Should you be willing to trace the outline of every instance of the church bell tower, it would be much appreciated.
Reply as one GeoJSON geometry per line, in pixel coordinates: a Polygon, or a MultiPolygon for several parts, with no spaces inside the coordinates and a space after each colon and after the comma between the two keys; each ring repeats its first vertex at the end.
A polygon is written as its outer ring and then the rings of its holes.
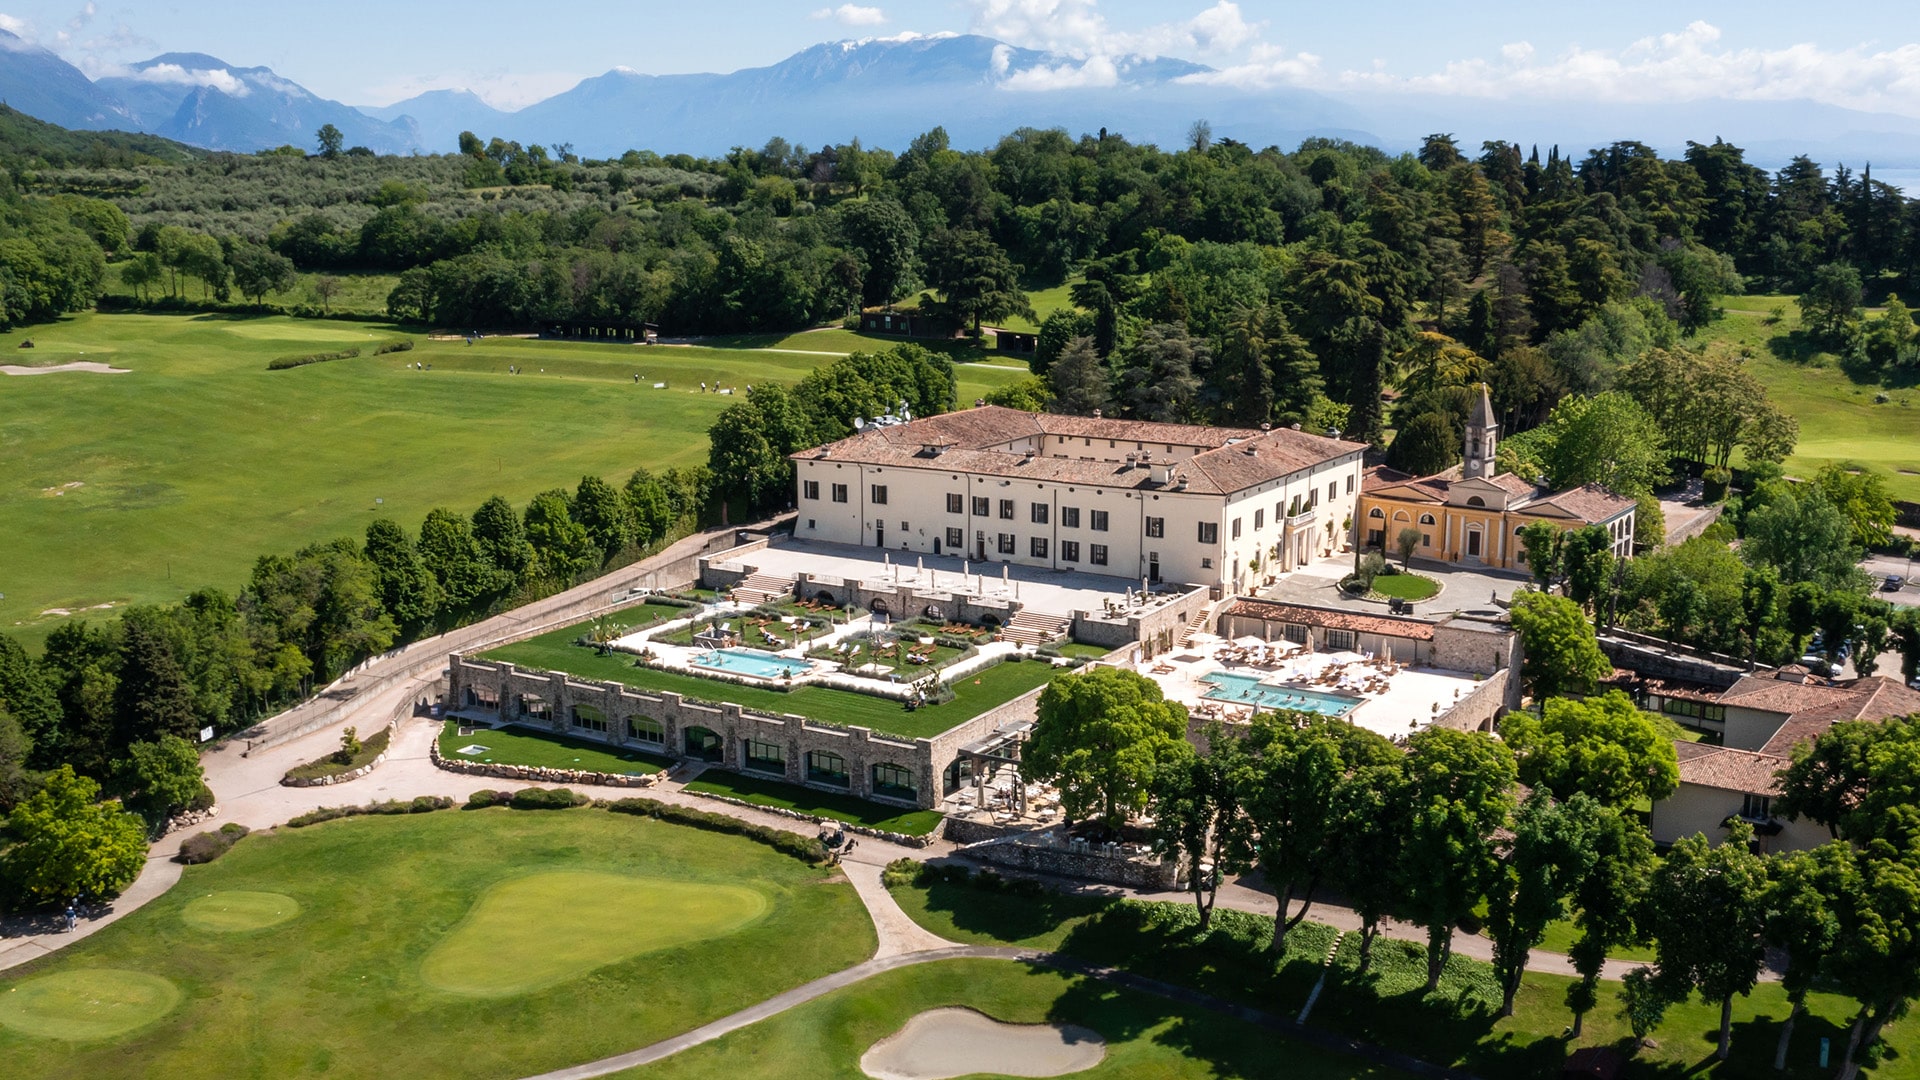
{"type": "Polygon", "coordinates": [[[1498,431],[1487,385],[1483,383],[1465,426],[1464,457],[1462,468],[1462,478],[1489,478],[1496,472],[1494,462],[1498,431]]]}

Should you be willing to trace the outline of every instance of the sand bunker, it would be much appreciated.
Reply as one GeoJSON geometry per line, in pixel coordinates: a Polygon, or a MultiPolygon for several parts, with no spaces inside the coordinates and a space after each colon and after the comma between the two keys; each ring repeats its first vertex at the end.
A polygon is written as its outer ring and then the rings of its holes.
{"type": "Polygon", "coordinates": [[[115,368],[103,363],[85,361],[38,367],[30,367],[15,365],[0,365],[0,374],[12,376],[25,376],[64,372],[83,372],[107,374],[129,373],[130,369],[115,368]]]}
{"type": "Polygon", "coordinates": [[[860,1060],[861,1071],[878,1080],[937,1080],[981,1073],[1020,1077],[1053,1077],[1084,1071],[1104,1061],[1105,1042],[1097,1032],[1080,1026],[1046,1024],[1026,1025],[1006,1024],[966,1008],[941,1008],[916,1014],[899,1032],[873,1045],[860,1060]]]}

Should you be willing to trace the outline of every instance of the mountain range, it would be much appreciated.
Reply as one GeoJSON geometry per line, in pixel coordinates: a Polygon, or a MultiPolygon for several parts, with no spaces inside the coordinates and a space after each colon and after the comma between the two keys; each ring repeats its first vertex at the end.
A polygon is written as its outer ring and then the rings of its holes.
{"type": "Polygon", "coordinates": [[[70,128],[139,130],[209,149],[250,151],[290,144],[311,149],[316,129],[331,122],[347,143],[385,153],[452,152],[460,132],[570,148],[585,157],[613,157],[631,148],[713,155],[778,136],[813,147],[852,139],[897,149],[935,125],[945,126],[955,147],[980,147],[1021,126],[1063,127],[1075,134],[1108,128],[1140,141],[1177,145],[1197,118],[1207,118],[1215,134],[1259,146],[1292,146],[1310,135],[1346,138],[1396,151],[1416,147],[1427,132],[1452,131],[1470,153],[1486,138],[1562,146],[1575,153],[1618,139],[1639,139],[1668,154],[1721,136],[1746,147],[1753,162],[1772,168],[1801,152],[1829,164],[1873,162],[1877,174],[1920,170],[1920,120],[1801,101],[1761,102],[1716,100],[1637,105],[1532,102],[1395,94],[1325,94],[1302,89],[1242,89],[1212,81],[1209,67],[1170,57],[1130,56],[1087,62],[972,35],[909,36],[818,44],[770,66],[719,74],[651,75],[619,67],[515,112],[496,109],[468,90],[436,90],[386,106],[359,108],[322,98],[265,67],[239,67],[200,53],[166,53],[94,80],[42,47],[0,30],[0,100],[27,114],[70,128]]]}

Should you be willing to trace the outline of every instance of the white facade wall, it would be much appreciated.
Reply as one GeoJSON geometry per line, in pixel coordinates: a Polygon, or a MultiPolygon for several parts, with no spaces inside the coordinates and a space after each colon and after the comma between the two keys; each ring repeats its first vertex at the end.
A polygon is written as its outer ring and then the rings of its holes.
{"type": "MultiPolygon", "coordinates": [[[[1107,487],[940,469],[937,456],[913,466],[878,466],[831,458],[796,460],[796,538],[1136,578],[1157,576],[1161,580],[1240,590],[1255,584],[1254,561],[1277,572],[1326,556],[1347,538],[1340,525],[1353,514],[1360,483],[1361,457],[1360,452],[1227,496],[1180,491],[1177,486],[1107,487]],[[1214,525],[1215,543],[1202,542],[1202,523],[1214,525]],[[1285,515],[1297,502],[1301,510],[1290,532],[1285,515]],[[1094,545],[1106,547],[1105,565],[1095,562],[1094,545]],[[1149,519],[1159,519],[1158,536],[1148,536],[1149,519]],[[1106,514],[1106,529],[1096,529],[1096,511],[1106,514]],[[835,500],[838,485],[845,501],[835,500]]],[[[1149,444],[1155,464],[1119,475],[1140,477],[1170,458],[1192,457],[1195,448],[1149,444]]],[[[1046,436],[1050,456],[1066,456],[1080,440],[1046,436]]]]}

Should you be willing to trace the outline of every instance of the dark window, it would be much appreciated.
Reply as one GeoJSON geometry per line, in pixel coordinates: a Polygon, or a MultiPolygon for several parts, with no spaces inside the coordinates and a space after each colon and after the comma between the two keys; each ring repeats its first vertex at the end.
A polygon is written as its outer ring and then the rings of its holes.
{"type": "Polygon", "coordinates": [[[1236,518],[1231,521],[1231,539],[1239,539],[1242,535],[1242,519],[1236,518]]]}
{"type": "Polygon", "coordinates": [[[835,483],[831,485],[831,501],[835,503],[847,503],[849,499],[848,485],[835,483]]]}
{"type": "Polygon", "coordinates": [[[1744,794],[1743,799],[1743,808],[1740,816],[1750,820],[1763,820],[1770,817],[1770,796],[1751,794],[1744,794]]]}
{"type": "Polygon", "coordinates": [[[1283,627],[1283,636],[1287,641],[1297,644],[1304,644],[1308,636],[1308,628],[1305,624],[1295,623],[1286,623],[1283,627]]]}
{"type": "Polygon", "coordinates": [[[888,490],[886,485],[871,485],[870,492],[870,501],[875,505],[885,505],[888,501],[888,490]]]}
{"type": "Polygon", "coordinates": [[[1149,537],[1158,538],[1164,537],[1164,518],[1158,517],[1146,517],[1145,522],[1145,535],[1149,537]]]}
{"type": "Polygon", "coordinates": [[[806,777],[809,781],[843,787],[849,786],[849,778],[844,758],[837,754],[824,751],[811,751],[806,754],[806,777]]]}
{"type": "Polygon", "coordinates": [[[1060,559],[1065,562],[1080,562],[1080,544],[1075,541],[1062,541],[1060,559]]]}
{"type": "Polygon", "coordinates": [[[1030,539],[1030,556],[1038,559],[1046,559],[1048,555],[1049,543],[1046,538],[1034,537],[1030,539]]]}
{"type": "Polygon", "coordinates": [[[1030,519],[1033,524],[1046,525],[1049,519],[1049,505],[1045,503],[1031,503],[1030,508],[1030,519]]]}
{"type": "Polygon", "coordinates": [[[956,493],[949,493],[946,498],[947,512],[953,514],[960,514],[964,512],[964,506],[963,495],[956,493]]]}
{"type": "Polygon", "coordinates": [[[1015,554],[1015,543],[1016,539],[1014,534],[998,534],[998,552],[1002,554],[1015,554]]]}
{"type": "Polygon", "coordinates": [[[999,517],[1004,520],[1014,520],[1015,516],[1015,501],[1011,499],[1001,499],[999,502],[999,517]]]}
{"type": "Polygon", "coordinates": [[[1089,548],[1089,562],[1094,565],[1108,566],[1108,546],[1099,544],[1092,544],[1089,548]]]}
{"type": "Polygon", "coordinates": [[[1264,510],[1256,510],[1253,519],[1253,528],[1255,532],[1259,531],[1263,528],[1264,518],[1264,510]]]}
{"type": "Polygon", "coordinates": [[[1092,531],[1108,531],[1109,525],[1109,516],[1107,511],[1097,509],[1090,511],[1090,527],[1092,531]]]}
{"type": "Polygon", "coordinates": [[[1068,528],[1078,528],[1080,524],[1080,509],[1076,507],[1062,507],[1060,526],[1068,528]]]}
{"type": "Polygon", "coordinates": [[[785,773],[784,749],[781,745],[748,738],[745,742],[745,759],[743,763],[744,768],[765,772],[785,773]]]}
{"type": "Polygon", "coordinates": [[[1202,569],[1211,569],[1213,566],[1213,559],[1210,557],[1201,557],[1201,565],[1202,569]]]}
{"type": "Polygon", "coordinates": [[[803,482],[803,498],[811,500],[816,500],[820,497],[819,492],[819,482],[810,480],[803,482]]]}
{"type": "MultiPolygon", "coordinates": [[[[1199,543],[1206,544],[1216,544],[1218,540],[1218,524],[1214,522],[1199,522],[1197,529],[1197,538],[1199,543]]],[[[1154,531],[1150,526],[1149,531],[1149,536],[1162,536],[1162,532],[1154,531]]],[[[1149,519],[1150,524],[1158,521],[1161,519],[1149,519]]]]}
{"type": "Polygon", "coordinates": [[[628,737],[641,742],[656,745],[664,745],[664,727],[659,721],[643,717],[636,716],[627,718],[627,731],[628,737]]]}
{"type": "Polygon", "coordinates": [[[1355,646],[1355,633],[1349,630],[1327,629],[1324,633],[1324,646],[1331,651],[1345,651],[1352,650],[1355,646]]]}
{"type": "Polygon", "coordinates": [[[604,733],[608,730],[608,723],[604,715],[596,707],[576,705],[572,707],[571,724],[574,728],[604,733]]]}
{"type": "Polygon", "coordinates": [[[1354,490],[1355,482],[1354,478],[1350,475],[1346,478],[1345,485],[1346,483],[1345,490],[1347,494],[1352,494],[1354,490]]]}
{"type": "Polygon", "coordinates": [[[1335,498],[1338,492],[1337,482],[1330,482],[1327,489],[1327,495],[1330,502],[1335,498]]]}
{"type": "Polygon", "coordinates": [[[949,549],[958,550],[964,546],[964,534],[961,528],[947,528],[946,533],[946,544],[949,549]]]}
{"type": "Polygon", "coordinates": [[[883,763],[872,766],[872,782],[873,794],[888,797],[907,799],[914,799],[916,791],[914,774],[911,770],[892,764],[883,763]]]}
{"type": "Polygon", "coordinates": [[[972,513],[974,516],[985,517],[990,513],[990,500],[986,497],[976,496],[972,498],[972,513]]]}

